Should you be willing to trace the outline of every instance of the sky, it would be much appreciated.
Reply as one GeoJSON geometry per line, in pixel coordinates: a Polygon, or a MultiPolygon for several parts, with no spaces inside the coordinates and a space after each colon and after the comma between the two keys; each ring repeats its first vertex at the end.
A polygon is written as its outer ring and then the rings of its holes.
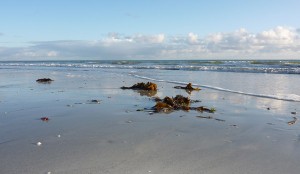
{"type": "Polygon", "coordinates": [[[80,60],[127,59],[213,59],[300,59],[300,0],[186,0],[106,0],[0,0],[0,60],[80,60]]]}

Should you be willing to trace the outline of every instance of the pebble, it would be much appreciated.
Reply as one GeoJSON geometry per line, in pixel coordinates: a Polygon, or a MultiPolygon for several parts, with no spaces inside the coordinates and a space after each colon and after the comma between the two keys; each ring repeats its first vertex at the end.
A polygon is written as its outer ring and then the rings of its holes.
{"type": "Polygon", "coordinates": [[[294,112],[292,112],[290,113],[296,115],[298,113],[294,112]]]}
{"type": "Polygon", "coordinates": [[[60,134],[56,136],[59,138],[62,136],[60,134]]]}
{"type": "Polygon", "coordinates": [[[41,146],[43,144],[41,142],[37,142],[36,144],[37,146],[41,146]]]}

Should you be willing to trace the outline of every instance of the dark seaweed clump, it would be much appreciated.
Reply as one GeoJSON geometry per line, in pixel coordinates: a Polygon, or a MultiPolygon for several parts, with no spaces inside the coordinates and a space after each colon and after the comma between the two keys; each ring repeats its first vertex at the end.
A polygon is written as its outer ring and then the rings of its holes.
{"type": "MultiPolygon", "coordinates": [[[[156,100],[156,104],[152,109],[157,112],[169,112],[175,110],[185,110],[183,111],[195,110],[201,112],[205,112],[214,113],[216,110],[213,108],[210,109],[203,106],[197,107],[192,107],[190,106],[193,101],[188,98],[181,95],[176,95],[176,97],[169,97],[167,96],[163,99],[162,100],[158,98],[154,99],[156,100]]],[[[197,102],[199,101],[194,101],[197,102]]]]}
{"type": "Polygon", "coordinates": [[[130,87],[126,87],[124,86],[120,88],[122,89],[126,89],[141,90],[148,90],[157,91],[157,86],[156,84],[151,82],[147,82],[147,83],[142,82],[140,83],[134,84],[134,85],[130,87]]]}
{"type": "Polygon", "coordinates": [[[191,91],[196,90],[197,91],[202,90],[200,88],[196,88],[192,87],[192,85],[193,84],[189,83],[184,87],[180,86],[176,86],[173,88],[179,89],[183,89],[191,91]]]}

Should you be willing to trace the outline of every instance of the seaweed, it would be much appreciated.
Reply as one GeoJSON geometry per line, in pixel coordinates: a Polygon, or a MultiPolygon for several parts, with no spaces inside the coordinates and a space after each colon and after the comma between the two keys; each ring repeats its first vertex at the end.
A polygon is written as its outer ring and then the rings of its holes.
{"type": "MultiPolygon", "coordinates": [[[[138,109],[135,111],[144,111],[146,110],[151,112],[152,113],[156,113],[160,112],[169,113],[178,110],[186,111],[193,110],[202,112],[206,112],[213,113],[216,111],[215,108],[210,108],[210,109],[203,106],[199,107],[191,107],[190,105],[193,103],[202,102],[199,100],[191,100],[190,98],[182,96],[183,95],[177,95],[174,97],[169,97],[167,96],[162,99],[158,97],[153,97],[152,99],[157,103],[152,107],[150,108],[138,109]]],[[[121,87],[121,89],[128,89],[137,90],[140,94],[141,96],[145,95],[150,97],[156,94],[157,90],[157,86],[156,84],[151,82],[146,82],[148,83],[140,82],[142,83],[137,83],[129,87],[125,87],[125,86],[121,87]]],[[[186,87],[182,87],[178,86],[174,88],[183,89],[185,89],[190,91],[195,90],[201,90],[198,88],[193,88],[191,83],[188,83],[186,87]]]]}
{"type": "Polygon", "coordinates": [[[181,86],[176,86],[173,88],[180,89],[184,89],[188,91],[193,91],[194,90],[198,91],[202,89],[198,88],[196,88],[192,87],[192,84],[190,83],[188,83],[185,87],[181,86]]]}
{"type": "Polygon", "coordinates": [[[165,112],[175,110],[189,110],[190,100],[188,97],[184,97],[180,95],[176,95],[178,96],[172,97],[173,98],[166,96],[164,99],[156,98],[155,97],[156,105],[151,108],[157,112],[161,112],[161,111],[165,112]]]}
{"type": "Polygon", "coordinates": [[[210,108],[210,109],[203,106],[199,106],[201,107],[195,107],[194,110],[196,110],[200,112],[206,112],[213,113],[217,110],[214,108],[210,108]]]}
{"type": "Polygon", "coordinates": [[[157,86],[156,84],[151,82],[147,82],[147,83],[142,82],[140,83],[134,84],[134,85],[130,87],[126,87],[124,86],[120,88],[122,89],[126,89],[141,90],[148,90],[157,91],[157,86]]]}
{"type": "Polygon", "coordinates": [[[156,101],[156,105],[153,107],[152,108],[155,112],[159,112],[164,111],[162,112],[167,112],[175,110],[181,110],[185,111],[194,110],[202,112],[205,112],[214,113],[216,110],[213,108],[210,109],[203,106],[199,107],[190,107],[191,103],[201,102],[198,100],[192,100],[187,97],[185,97],[181,95],[177,95],[174,97],[170,97],[166,96],[163,100],[157,97],[153,99],[156,101]]]}
{"type": "Polygon", "coordinates": [[[36,82],[41,83],[52,83],[50,82],[55,81],[49,78],[40,78],[42,79],[37,79],[36,82]]]}

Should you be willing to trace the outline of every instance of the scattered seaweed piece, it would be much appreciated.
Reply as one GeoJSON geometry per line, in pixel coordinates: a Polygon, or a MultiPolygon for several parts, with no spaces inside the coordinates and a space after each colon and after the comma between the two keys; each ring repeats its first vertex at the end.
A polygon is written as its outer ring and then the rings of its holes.
{"type": "Polygon", "coordinates": [[[292,125],[296,123],[297,119],[297,117],[293,117],[293,120],[288,122],[288,125],[292,125]]]}
{"type": "Polygon", "coordinates": [[[216,112],[216,109],[214,108],[210,108],[210,109],[203,106],[199,106],[201,107],[195,107],[194,110],[196,110],[200,112],[207,112],[212,113],[216,112]]]}
{"type": "Polygon", "coordinates": [[[291,114],[296,115],[298,113],[296,112],[291,112],[291,114]]]}
{"type": "Polygon", "coordinates": [[[48,122],[50,119],[47,117],[41,117],[40,119],[43,121],[48,122]]]}
{"type": "Polygon", "coordinates": [[[120,88],[122,89],[126,89],[141,90],[148,90],[157,91],[157,86],[156,84],[151,82],[147,82],[147,83],[142,82],[140,83],[134,84],[134,85],[130,87],[126,87],[124,86],[120,88]]]}
{"type": "Polygon", "coordinates": [[[36,82],[41,83],[52,83],[50,82],[55,81],[49,78],[40,78],[42,79],[37,79],[36,82]]]}
{"type": "Polygon", "coordinates": [[[184,89],[190,91],[196,90],[197,91],[202,90],[199,88],[193,88],[191,83],[189,83],[184,87],[180,86],[176,86],[173,88],[180,89],[184,89]]]}
{"type": "Polygon", "coordinates": [[[154,105],[154,110],[158,112],[162,112],[160,111],[167,112],[173,110],[173,107],[166,103],[162,102],[157,102],[155,106],[154,105]]]}

